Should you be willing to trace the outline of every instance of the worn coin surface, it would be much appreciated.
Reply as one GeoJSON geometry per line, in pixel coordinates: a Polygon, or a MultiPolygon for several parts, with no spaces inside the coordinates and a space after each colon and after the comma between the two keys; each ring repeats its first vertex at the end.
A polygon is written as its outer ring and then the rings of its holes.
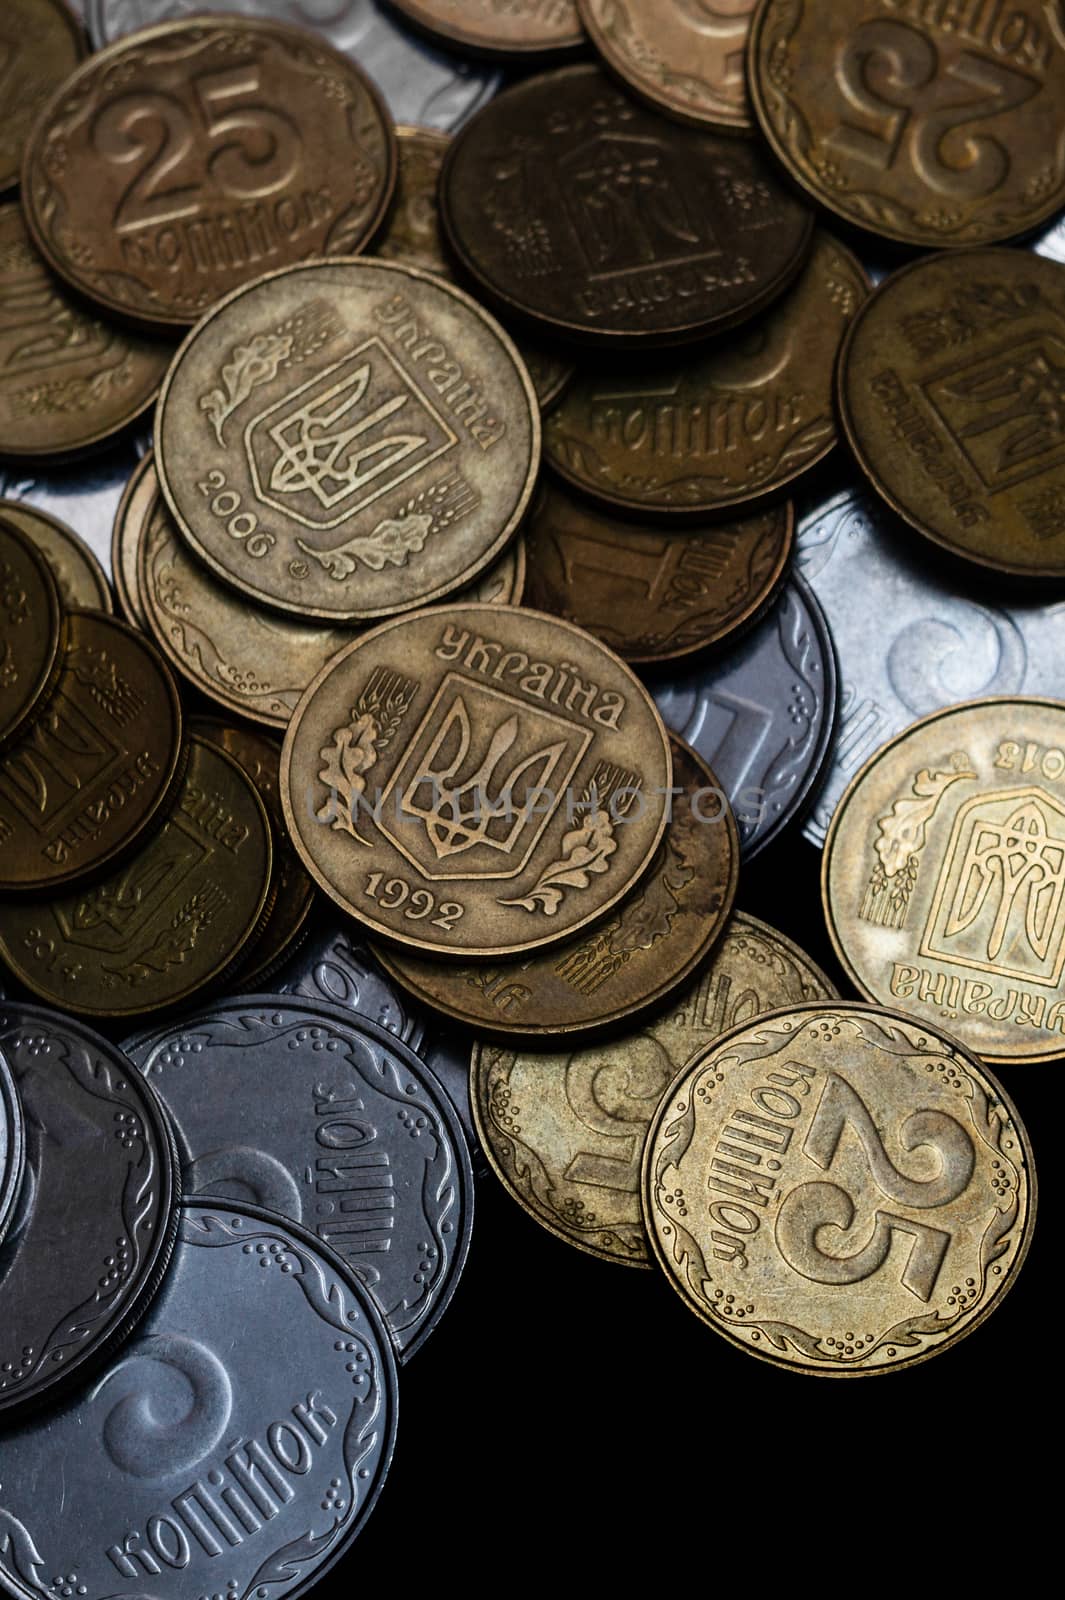
{"type": "Polygon", "coordinates": [[[477,54],[518,60],[552,52],[576,50],[585,40],[575,0],[508,0],[501,6],[497,0],[390,0],[391,6],[406,19],[451,46],[477,54]]]}
{"type": "Polygon", "coordinates": [[[175,1123],[186,1193],[247,1197],[304,1225],[335,1250],[376,1300],[403,1359],[420,1347],[447,1305],[464,1263],[472,1225],[473,1181],[464,1137],[447,1097],[417,1056],[388,1031],[335,1007],[278,997],[235,997],[125,1043],[124,1049],[154,1086],[175,1123]]]}
{"type": "Polygon", "coordinates": [[[164,1285],[130,1346],[116,1353],[92,1386],[5,1434],[0,1516],[8,1535],[0,1549],[0,1581],[19,1598],[40,1594],[37,1571],[62,1573],[57,1592],[176,1600],[215,1593],[221,1556],[230,1595],[302,1596],[347,1551],[376,1501],[393,1449],[398,1398],[394,1358],[378,1313],[339,1260],[300,1228],[243,1204],[184,1202],[178,1207],[178,1239],[164,1285]]]}
{"type": "Polygon", "coordinates": [[[756,145],[681,127],[632,102],[594,65],[580,65],[527,80],[505,91],[477,114],[454,140],[442,176],[442,213],[449,245],[492,302],[568,339],[622,346],[685,343],[730,328],[762,310],[799,271],[809,247],[813,215],[781,185],[756,145]]]}
{"type": "Polygon", "coordinates": [[[1056,11],[1035,0],[954,5],[927,4],[924,0],[763,0],[753,23],[749,53],[750,90],[758,120],[778,159],[810,196],[845,219],[892,239],[929,248],[997,242],[1036,227],[1065,203],[1065,43],[1056,11]]]}
{"type": "Polygon", "coordinates": [[[750,24],[757,0],[665,0],[650,6],[638,0],[577,0],[578,12],[595,48],[631,91],[668,114],[685,121],[726,131],[747,132],[753,127],[745,83],[745,54],[750,24]]]}
{"type": "MultiPolygon", "coordinates": [[[[25,1145],[25,1122],[21,1103],[13,1077],[4,1057],[0,1053],[0,1244],[6,1234],[15,1204],[19,1197],[23,1172],[25,1145]]],[[[0,1006],[5,998],[0,992],[0,1006]]]]}
{"type": "Polygon", "coordinates": [[[552,944],[602,918],[647,870],[665,828],[671,761],[666,734],[650,696],[629,669],[587,633],[539,612],[480,604],[433,608],[384,623],[347,648],[312,683],[288,726],[282,760],[282,796],[287,824],[307,868],[326,893],[373,932],[425,953],[472,957],[507,957],[552,944]]]}
{"type": "MultiPolygon", "coordinates": [[[[47,703],[64,659],[67,624],[61,605],[57,581],[51,567],[24,532],[0,514],[0,740],[0,751],[18,742],[47,703]]],[[[0,823],[0,840],[6,840],[9,834],[0,823]]]]}
{"type": "Polygon", "coordinates": [[[488,1159],[508,1190],[535,1219],[559,1237],[605,1259],[649,1266],[651,1255],[640,1213],[639,1180],[644,1138],[659,1100],[678,1070],[730,1028],[780,1006],[834,998],[836,992],[827,977],[789,940],[758,920],[736,912],[709,962],[668,1011],[623,1038],[567,1053],[480,1043],[474,1047],[470,1076],[474,1113],[488,1159]]]}
{"type": "Polygon", "coordinates": [[[368,260],[290,268],[234,293],[194,330],[177,355],[161,396],[156,420],[156,465],[163,491],[185,539],[216,573],[246,596],[305,619],[350,622],[408,610],[468,584],[497,558],[515,533],[532,494],[540,453],[539,412],[529,378],[504,330],[468,296],[418,269],[368,260]]]}
{"type": "Polygon", "coordinates": [[[661,1101],[647,1141],[643,1169],[643,1210],[656,1257],[687,1306],[739,1348],[793,1370],[838,1377],[888,1371],[917,1363],[947,1349],[979,1324],[1012,1285],[1027,1251],[1035,1215],[1035,1175],[1026,1132],[1001,1084],[952,1035],[891,1010],[846,1002],[790,1007],[737,1029],[693,1060],[661,1101]]]}
{"type": "MultiPolygon", "coordinates": [[[[87,1372],[131,1332],[156,1291],[173,1245],[177,1175],[171,1136],[155,1096],[118,1049],[72,1019],[35,1007],[4,1000],[0,1005],[0,1053],[16,1083],[25,1118],[25,1175],[0,1257],[0,1416],[21,1404],[52,1397],[53,1388],[87,1372]]],[[[5,1433],[4,1505],[20,1480],[6,1453],[11,1437],[5,1433]]],[[[0,1544],[0,1561],[9,1560],[26,1548],[8,1538],[0,1544]]]]}
{"type": "Polygon", "coordinates": [[[855,777],[833,814],[822,865],[822,890],[829,932],[843,965],[862,994],[882,1004],[895,1004],[933,1026],[946,1028],[989,1062],[1027,1062],[1065,1055],[1065,704],[1031,698],[998,696],[933,713],[884,745],[855,777]]]}
{"type": "Polygon", "coordinates": [[[69,609],[94,609],[109,613],[113,611],[111,592],[104,569],[95,554],[73,529],[52,516],[16,501],[0,499],[0,521],[17,527],[32,541],[49,566],[56,581],[63,606],[69,609]]]}
{"type": "Polygon", "coordinates": [[[49,101],[28,144],[23,173],[22,199],[35,241],[55,270],[106,309],[155,326],[187,326],[234,287],[293,260],[355,254],[367,243],[386,211],[395,175],[395,145],[390,117],[374,84],[355,63],[297,29],[260,18],[199,18],[146,28],[92,55],[49,101]]]}
{"type": "Polygon", "coordinates": [[[63,0],[5,0],[0,12],[0,82],[3,86],[4,116],[0,129],[0,193],[18,183],[25,144],[41,109],[56,87],[66,79],[86,53],[86,41],[77,20],[63,0]]]}

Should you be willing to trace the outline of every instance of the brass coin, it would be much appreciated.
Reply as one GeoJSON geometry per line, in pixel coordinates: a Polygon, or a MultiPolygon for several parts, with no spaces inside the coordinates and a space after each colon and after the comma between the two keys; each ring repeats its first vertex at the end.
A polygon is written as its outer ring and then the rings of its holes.
{"type": "Polygon", "coordinates": [[[0,128],[0,192],[18,183],[25,143],[46,99],[66,79],[86,53],[86,41],[78,21],[62,0],[5,0],[0,10],[0,83],[3,89],[4,116],[0,128]]]}
{"type": "Polygon", "coordinates": [[[822,892],[829,932],[844,967],[861,993],[878,1003],[897,1005],[933,1026],[945,1027],[989,1063],[1021,1063],[1065,1056],[1065,702],[1000,696],[945,709],[918,722],[881,748],[856,776],[835,808],[822,863],[822,892]]]}
{"type": "Polygon", "coordinates": [[[662,1093],[685,1064],[731,1028],[781,1006],[836,997],[831,982],[794,944],[765,924],[742,913],[734,913],[709,962],[668,1011],[623,1038],[566,1053],[477,1043],[471,1061],[471,1100],[479,1138],[496,1173],[520,1205],[553,1234],[603,1259],[650,1266],[651,1253],[640,1211],[640,1168],[645,1137],[662,1093]]]}
{"type": "Polygon", "coordinates": [[[149,631],[148,619],[140,590],[138,563],[141,536],[160,491],[154,465],[154,452],[148,451],[134,470],[125,487],[112,525],[111,546],[111,567],[119,608],[125,619],[145,632],[149,631]]]}
{"type": "Polygon", "coordinates": [[[798,272],[809,249],[813,215],[780,184],[757,146],[668,122],[624,96],[595,65],[580,65],[530,79],[510,88],[478,112],[456,137],[445,162],[441,190],[442,215],[449,245],[489,300],[563,338],[618,347],[684,344],[728,329],[760,312],[798,272]]]}
{"type": "Polygon", "coordinates": [[[941,1353],[978,1326],[1011,1287],[1028,1248],[1035,1216],[1035,1175],[1027,1134],[1001,1084],[954,1038],[891,1010],[842,1001],[786,1008],[733,1031],[693,1060],[662,1099],[646,1143],[643,1170],[643,1209],[656,1258],[687,1306],[740,1349],[796,1371],[843,1378],[897,1370],[941,1353]]]}
{"type": "Polygon", "coordinates": [[[592,508],[549,483],[539,497],[526,534],[529,558],[528,604],[575,622],[600,638],[625,660],[646,665],[673,661],[723,641],[757,619],[784,579],[793,543],[794,511],[790,501],[745,519],[689,531],[629,525],[592,508]]]}
{"type": "Polygon", "coordinates": [[[10,902],[0,910],[0,955],[26,987],[52,1005],[86,1016],[124,1018],[174,1006],[227,976],[258,924],[271,882],[271,829],[264,805],[236,761],[209,742],[192,737],[185,774],[172,807],[133,858],[102,881],[48,900],[10,902]]]}
{"type": "Polygon", "coordinates": [[[496,559],[516,531],[531,496],[540,456],[540,421],[531,383],[504,331],[469,296],[416,268],[365,260],[290,268],[234,293],[204,319],[178,352],[161,394],[156,421],[156,464],[164,493],[184,537],[210,568],[245,596],[304,619],[349,623],[409,610],[467,585],[496,559]]]}
{"type": "Polygon", "coordinates": [[[452,604],[484,603],[519,606],[523,600],[527,571],[527,556],[524,536],[519,535],[507,548],[499,559],[476,580],[456,595],[452,604]]]}
{"type": "Polygon", "coordinates": [[[649,867],[665,827],[671,762],[667,736],[651,698],[631,672],[592,637],[556,619],[523,609],[482,604],[432,608],[380,625],[348,647],[312,683],[289,724],[282,757],[282,800],[293,841],[312,877],[340,906],[380,936],[426,953],[499,959],[551,945],[604,917],[649,867]]]}
{"type": "Polygon", "coordinates": [[[964,0],[959,4],[896,0],[763,0],[753,22],[749,50],[750,93],[761,128],[789,173],[813,198],[843,218],[888,238],[928,248],[997,242],[1034,228],[1065,204],[1065,49],[1059,21],[1042,0],[964,0]]]}
{"type": "Polygon", "coordinates": [[[664,516],[714,515],[750,507],[781,493],[826,457],[837,441],[833,386],[837,357],[845,332],[869,291],[865,273],[850,252],[823,233],[817,233],[811,257],[797,283],[755,326],[703,350],[632,372],[585,372],[571,386],[544,428],[544,459],[570,484],[612,508],[664,516]]]}
{"type": "MultiPolygon", "coordinates": [[[[0,751],[17,742],[46,703],[61,667],[65,630],[57,583],[51,568],[30,540],[6,517],[0,515],[0,751]]],[[[9,837],[0,819],[0,843],[9,837]]]]}
{"type": "Polygon", "coordinates": [[[1065,357],[1065,272],[1061,265],[1027,252],[1004,249],[953,253],[922,260],[887,279],[855,320],[839,360],[839,396],[842,422],[850,445],[877,492],[913,527],[946,549],[1000,572],[1061,578],[1065,573],[1065,422],[1058,398],[1065,357]]]}
{"type": "Polygon", "coordinates": [[[143,414],[155,398],[173,353],[169,345],[101,320],[72,296],[47,268],[31,240],[18,205],[0,205],[0,454],[35,457],[74,453],[99,444],[143,414]]]}
{"type": "Polygon", "coordinates": [[[144,28],[92,55],[49,101],[28,144],[23,173],[23,202],[35,241],[56,271],[108,310],[157,326],[187,326],[234,287],[271,270],[312,256],[352,256],[367,243],[386,211],[395,173],[395,146],[389,114],[374,84],[353,61],[299,29],[250,17],[202,17],[144,28]]]}
{"type": "Polygon", "coordinates": [[[578,48],[585,40],[575,0],[507,0],[503,5],[497,0],[390,0],[391,5],[406,19],[444,43],[476,55],[522,58],[578,48]]]}
{"type": "Polygon", "coordinates": [[[172,674],[152,643],[127,624],[94,611],[70,612],[57,688],[19,741],[0,760],[0,889],[52,892],[102,870],[131,849],[169,804],[184,763],[181,708],[172,674]]]}
{"type": "Polygon", "coordinates": [[[94,609],[109,613],[113,611],[111,592],[103,567],[90,547],[65,523],[43,511],[24,502],[0,499],[0,520],[13,524],[28,536],[49,566],[56,581],[62,605],[68,609],[94,609]]]}

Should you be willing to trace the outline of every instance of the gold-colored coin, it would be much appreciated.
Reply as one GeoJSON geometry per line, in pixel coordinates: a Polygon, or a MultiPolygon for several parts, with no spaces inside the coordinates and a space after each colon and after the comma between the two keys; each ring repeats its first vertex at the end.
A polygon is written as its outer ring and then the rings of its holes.
{"type": "Polygon", "coordinates": [[[104,880],[53,899],[7,903],[0,911],[0,956],[27,987],[49,1004],[86,1016],[125,1018],[177,1005],[226,977],[259,924],[271,883],[271,829],[263,803],[235,760],[205,740],[191,738],[186,772],[174,805],[135,855],[104,880]]]}
{"type": "Polygon", "coordinates": [[[540,453],[540,416],[530,380],[506,333],[469,296],[420,270],[372,259],[292,267],[236,292],[213,311],[187,339],[167,376],[156,417],[156,464],[163,490],[184,538],[218,576],[251,599],[302,618],[345,624],[408,610],[464,587],[494,562],[514,535],[532,494],[540,453]]]}
{"type": "Polygon", "coordinates": [[[140,538],[160,491],[154,465],[154,453],[149,451],[130,477],[121,498],[112,528],[111,547],[111,567],[119,609],[125,619],[145,632],[149,631],[148,619],[141,594],[138,569],[140,538]]]}
{"type": "Polygon", "coordinates": [[[1021,1063],[1065,1056],[1065,702],[1001,696],[946,708],[918,722],[881,748],[854,778],[834,811],[822,862],[822,892],[829,932],[843,965],[860,992],[877,1003],[897,1006],[935,1027],[945,1027],[989,1063],[1021,1063]]]}
{"type": "Polygon", "coordinates": [[[0,499],[0,520],[13,524],[29,537],[48,564],[56,581],[63,606],[69,609],[94,609],[109,613],[113,611],[111,591],[103,567],[90,547],[65,523],[43,511],[24,502],[0,499]]]}
{"type": "Polygon", "coordinates": [[[483,575],[467,588],[459,592],[453,603],[485,603],[517,606],[523,602],[527,570],[527,556],[525,539],[520,534],[507,548],[502,555],[483,575]]]}
{"type": "Polygon", "coordinates": [[[392,5],[409,21],[446,44],[479,55],[513,58],[517,62],[549,52],[574,50],[582,44],[585,38],[574,0],[507,0],[503,6],[496,0],[391,0],[392,5]]]}
{"type": "Polygon", "coordinates": [[[86,53],[86,40],[77,20],[63,0],[4,0],[0,10],[0,82],[3,86],[3,119],[0,125],[0,193],[18,183],[25,143],[46,99],[66,79],[86,53]]]}
{"type": "Polygon", "coordinates": [[[302,30],[263,19],[203,16],[140,29],[95,54],[57,91],[43,111],[26,148],[22,186],[23,204],[35,240],[52,267],[79,290],[112,312],[158,326],[187,326],[235,287],[283,265],[317,256],[350,256],[365,246],[386,212],[395,174],[395,145],[390,117],[375,85],[353,61],[302,30]]]}
{"type": "MultiPolygon", "coordinates": [[[[48,701],[62,665],[66,629],[55,575],[36,547],[11,521],[0,516],[0,751],[18,742],[48,701]]],[[[0,843],[8,839],[0,811],[0,843]]]]}
{"type": "Polygon", "coordinates": [[[482,1032],[517,1038],[548,1038],[614,1025],[661,1004],[706,957],[718,939],[731,910],[738,878],[739,846],[736,825],[728,801],[709,768],[682,740],[671,734],[674,796],[665,836],[647,873],[608,919],[583,936],[522,960],[489,965],[444,963],[374,946],[374,955],[398,981],[424,1003],[482,1032]]]}
{"type": "Polygon", "coordinates": [[[74,299],[48,269],[29,237],[18,205],[0,205],[0,455],[39,457],[79,452],[103,441],[142,415],[154,401],[172,355],[171,346],[97,318],[81,301],[74,299]]]}
{"type": "Polygon", "coordinates": [[[664,112],[682,120],[722,131],[749,132],[753,123],[745,83],[745,54],[751,19],[758,0],[655,0],[655,4],[620,4],[615,0],[577,0],[579,14],[592,42],[608,66],[622,78],[631,91],[664,112]]]}
{"type": "Polygon", "coordinates": [[[413,949],[458,957],[506,957],[554,944],[605,916],[649,867],[665,827],[672,765],[667,737],[652,699],[630,671],[591,636],[554,618],[518,608],[482,604],[433,608],[394,619],[362,636],[331,662],[308,689],[289,725],[282,756],[282,799],[289,831],[311,876],[341,907],[377,934],[413,949]]]}
{"type": "Polygon", "coordinates": [[[1002,249],[952,253],[923,259],[886,280],[857,317],[844,344],[839,366],[839,401],[843,426],[857,460],[879,494],[914,528],[948,550],[1000,572],[1060,578],[1065,574],[1065,418],[1054,400],[1060,353],[1065,347],[1065,271],[1060,264],[1025,251],[1002,249]]]}
{"type": "Polygon", "coordinates": [[[958,1040],[894,1011],[843,1001],[786,1008],[736,1030],[700,1054],[674,1081],[658,1109],[643,1155],[643,1206],[656,1258],[687,1306],[740,1349],[795,1371],[841,1377],[897,1370],[942,1353],[975,1328],[1000,1302],[1024,1260],[1035,1219],[1036,1187],[1028,1136],[1002,1086],[958,1040]]]}
{"type": "Polygon", "coordinates": [[[476,1044],[471,1063],[471,1100],[479,1138],[495,1171],[515,1199],[542,1225],[564,1240],[605,1259],[648,1266],[652,1256],[640,1212],[640,1168],[645,1137],[660,1098],[678,1072],[728,1030],[777,1007],[836,997],[832,983],[795,945],[767,925],[742,913],[735,913],[709,962],[668,1011],[627,1036],[567,1053],[476,1044]]]}

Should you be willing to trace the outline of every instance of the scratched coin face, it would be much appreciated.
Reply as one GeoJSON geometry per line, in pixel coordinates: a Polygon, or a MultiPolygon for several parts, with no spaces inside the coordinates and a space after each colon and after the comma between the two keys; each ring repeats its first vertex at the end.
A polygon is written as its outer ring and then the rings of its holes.
{"type": "Polygon", "coordinates": [[[497,0],[390,0],[396,11],[411,23],[451,47],[470,51],[474,54],[515,60],[574,50],[585,41],[576,0],[509,0],[501,6],[497,0]]]}
{"type": "MultiPolygon", "coordinates": [[[[13,1077],[4,1057],[0,1053],[0,1243],[6,1234],[21,1187],[25,1146],[25,1125],[21,1102],[13,1077]]],[[[4,998],[0,992],[0,1005],[4,998]]]]}
{"type": "Polygon", "coordinates": [[[394,179],[395,147],[391,121],[375,86],[355,63],[293,28],[258,18],[201,18],[158,25],[119,41],[91,57],[52,98],[37,124],[24,164],[22,195],[31,232],[50,265],[80,291],[111,311],[159,327],[188,325],[235,286],[298,259],[356,254],[371,236],[386,210],[394,179]]]}
{"type": "Polygon", "coordinates": [[[895,240],[931,249],[1002,241],[1038,225],[1065,203],[1065,46],[1055,11],[1036,0],[1010,0],[1010,4],[927,5],[923,0],[763,0],[754,20],[750,45],[750,87],[757,118],[777,157],[810,196],[848,221],[895,240]]]}
{"type": "Polygon", "coordinates": [[[341,908],[383,937],[428,953],[478,957],[516,955],[554,943],[603,917],[647,870],[665,828],[671,761],[665,730],[646,690],[623,664],[587,633],[541,613],[482,604],[434,608],[380,625],[347,648],[312,683],[288,727],[282,759],[282,796],[288,828],[309,872],[341,908]]]}
{"type": "Polygon", "coordinates": [[[17,1596],[33,1594],[38,1570],[62,1572],[73,1593],[172,1600],[216,1592],[221,1559],[231,1595],[302,1596],[351,1546],[375,1502],[393,1453],[397,1405],[396,1369],[387,1334],[369,1298],[335,1255],[296,1226],[236,1201],[187,1202],[177,1207],[178,1239],[165,1283],[131,1344],[113,1354],[94,1384],[5,1434],[0,1514],[7,1536],[0,1552],[0,1580],[17,1596]]]}
{"type": "Polygon", "coordinates": [[[55,579],[63,607],[69,609],[94,609],[109,613],[114,609],[110,589],[103,567],[89,546],[70,528],[56,518],[19,502],[0,499],[0,520],[21,530],[34,544],[47,563],[55,579]]]}
{"type": "Polygon", "coordinates": [[[407,610],[464,587],[493,563],[513,537],[531,496],[540,453],[539,411],[528,375],[500,326],[464,293],[416,269],[366,260],[293,268],[237,292],[195,330],[178,353],[161,396],[156,423],[156,463],[165,497],[188,544],[223,580],[253,600],[305,618],[348,623],[407,610]]]}
{"type": "Polygon", "coordinates": [[[997,1307],[1024,1260],[1035,1219],[1035,1176],[1027,1135],[1000,1083],[951,1035],[890,1010],[845,1002],[790,1007],[732,1032],[692,1061],[660,1103],[646,1146],[643,1170],[643,1208],[656,1259],[688,1307],[738,1348],[793,1370],[836,1377],[886,1372],[946,1351],[997,1307]]]}
{"type": "Polygon", "coordinates": [[[17,185],[25,143],[43,105],[57,86],[72,72],[86,53],[84,36],[73,13],[62,0],[6,0],[0,12],[0,87],[3,93],[4,117],[0,135],[0,192],[17,185]]]}
{"type": "MultiPolygon", "coordinates": [[[[26,534],[0,514],[0,751],[18,743],[47,702],[62,666],[68,625],[62,610],[55,574],[26,534]]],[[[0,841],[10,838],[9,831],[0,824],[0,841]]]]}

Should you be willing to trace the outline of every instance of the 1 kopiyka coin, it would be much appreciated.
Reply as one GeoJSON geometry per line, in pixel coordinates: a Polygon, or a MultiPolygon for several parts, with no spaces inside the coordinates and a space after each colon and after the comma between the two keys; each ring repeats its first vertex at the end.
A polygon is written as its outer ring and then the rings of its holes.
{"type": "Polygon", "coordinates": [[[789,174],[812,198],[846,220],[894,240],[931,249],[998,242],[1035,228],[1065,204],[1065,43],[1053,8],[1037,0],[1011,0],[1011,4],[928,5],[922,0],[763,0],[753,22],[749,50],[749,90],[761,129],[789,174]]]}
{"type": "Polygon", "coordinates": [[[63,522],[36,507],[20,501],[0,499],[0,521],[15,525],[31,540],[50,568],[56,581],[63,606],[68,609],[95,609],[110,614],[113,610],[111,591],[102,565],[86,542],[63,522]]]}
{"type": "Polygon", "coordinates": [[[708,963],[666,1012],[611,1043],[563,1052],[480,1043],[474,1046],[470,1073],[472,1102],[480,1140],[497,1175],[522,1208],[557,1237],[604,1259],[640,1266],[650,1265],[651,1254],[640,1210],[640,1167],[645,1137],[660,1098],[680,1069],[731,1027],[783,1005],[836,998],[832,983],[797,946],[758,919],[735,913],[708,963]]]}
{"type": "Polygon", "coordinates": [[[657,1260],[688,1308],[741,1349],[794,1371],[840,1377],[885,1372],[914,1364],[949,1349],[997,1307],[1025,1258],[1035,1218],[1036,1187],[1028,1136],[1001,1084],[952,1035],[880,1006],[841,1002],[787,1008],[738,1028],[690,1062],[660,1102],[645,1148],[642,1182],[644,1215],[657,1260]]]}
{"type": "Polygon", "coordinates": [[[936,712],[897,736],[874,755],[851,783],[835,810],[822,861],[822,892],[829,932],[844,967],[860,992],[875,1002],[897,1006],[934,1026],[945,1027],[991,1063],[1020,1063],[1058,1058],[1065,1053],[1065,705],[1057,701],[1001,696],[936,712]]]}
{"type": "Polygon", "coordinates": [[[484,604],[433,608],[380,625],[339,655],[311,685],[289,725],[282,758],[282,796],[288,828],[307,868],[326,893],[371,931],[410,948],[455,957],[515,956],[554,943],[602,918],[648,869],[666,824],[671,758],[665,730],[646,690],[626,667],[587,633],[542,613],[484,604]]]}
{"type": "Polygon", "coordinates": [[[1065,272],[1059,264],[1026,252],[1005,249],[961,252],[927,258],[888,278],[853,323],[838,365],[842,425],[861,468],[879,494],[916,530],[952,552],[1003,573],[1060,578],[1065,574],[1065,426],[1057,400],[1065,341],[1065,272]]]}
{"type": "Polygon", "coordinates": [[[402,612],[464,587],[496,559],[516,532],[531,496],[541,452],[539,412],[531,382],[506,333],[471,297],[420,270],[364,259],[291,268],[238,291],[207,316],[178,352],[161,395],[156,420],[156,466],[167,502],[191,547],[222,579],[256,601],[305,618],[347,623],[402,612]]]}
{"type": "MultiPolygon", "coordinates": [[[[62,665],[66,626],[54,573],[28,536],[0,514],[0,738],[0,752],[18,741],[47,701],[62,665]]],[[[0,821],[0,842],[9,836],[0,821]]]]}
{"type": "Polygon", "coordinates": [[[455,138],[442,176],[442,214],[448,240],[460,262],[494,303],[566,339],[622,347],[682,344],[721,332],[755,315],[783,290],[799,270],[810,246],[812,214],[782,186],[756,145],[679,126],[629,100],[596,66],[584,65],[530,79],[506,91],[478,113],[455,138]]]}
{"type": "Polygon", "coordinates": [[[3,64],[4,118],[0,133],[0,193],[18,183],[25,144],[46,99],[67,78],[86,54],[86,41],[76,18],[63,0],[5,0],[0,13],[0,60],[3,64]]]}
{"type": "Polygon", "coordinates": [[[178,1237],[164,1284],[129,1347],[116,1352],[92,1385],[5,1433],[0,1518],[13,1533],[0,1549],[0,1584],[20,1598],[40,1592],[37,1571],[67,1573],[46,1592],[178,1600],[217,1592],[218,1557],[224,1561],[229,1596],[301,1597],[349,1550],[377,1499],[392,1456],[397,1412],[397,1375],[387,1333],[370,1299],[340,1261],[298,1226],[237,1200],[182,1201],[176,1209],[178,1237]]]}
{"type": "Polygon", "coordinates": [[[552,0],[546,5],[540,0],[510,0],[502,6],[495,0],[388,0],[396,12],[449,47],[484,56],[520,61],[556,52],[577,50],[584,41],[584,34],[575,0],[552,0]]]}

